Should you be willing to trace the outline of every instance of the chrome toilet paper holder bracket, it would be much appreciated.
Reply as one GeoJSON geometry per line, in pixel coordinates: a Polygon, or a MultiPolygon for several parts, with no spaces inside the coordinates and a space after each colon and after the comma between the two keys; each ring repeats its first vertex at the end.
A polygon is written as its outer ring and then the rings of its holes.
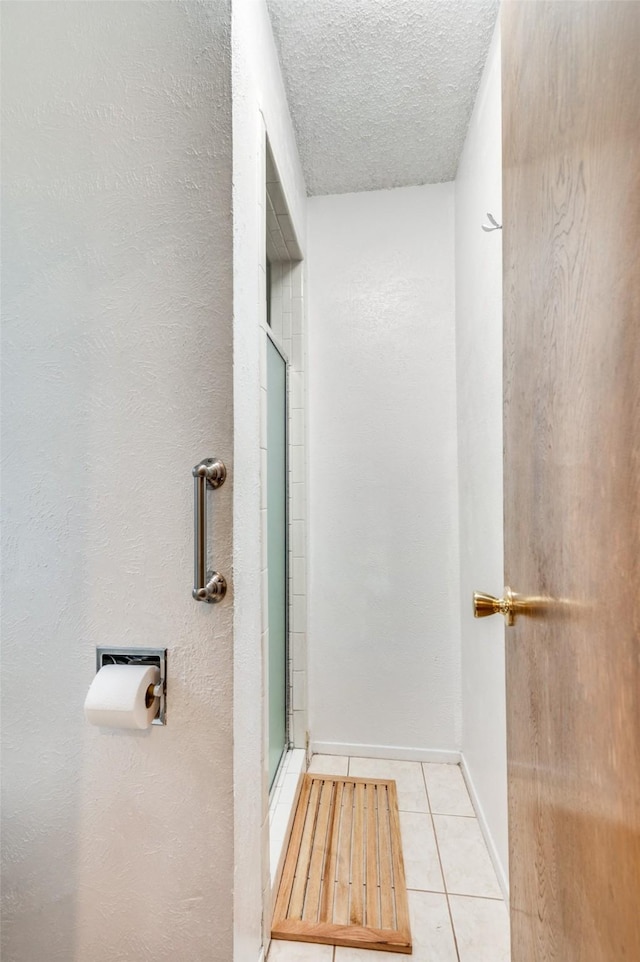
{"type": "Polygon", "coordinates": [[[97,673],[104,665],[115,664],[148,665],[158,667],[160,674],[160,681],[153,689],[152,695],[159,698],[159,712],[150,724],[165,727],[167,714],[166,707],[166,685],[167,649],[163,648],[141,647],[124,647],[98,646],[96,650],[96,669],[97,673]]]}

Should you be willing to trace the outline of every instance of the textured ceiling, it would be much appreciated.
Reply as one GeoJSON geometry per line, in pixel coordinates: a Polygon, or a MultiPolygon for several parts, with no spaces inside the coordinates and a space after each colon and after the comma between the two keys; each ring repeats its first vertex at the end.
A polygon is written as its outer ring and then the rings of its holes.
{"type": "Polygon", "coordinates": [[[267,0],[309,194],[340,193],[448,181],[454,178],[498,10],[498,0],[267,0]]]}

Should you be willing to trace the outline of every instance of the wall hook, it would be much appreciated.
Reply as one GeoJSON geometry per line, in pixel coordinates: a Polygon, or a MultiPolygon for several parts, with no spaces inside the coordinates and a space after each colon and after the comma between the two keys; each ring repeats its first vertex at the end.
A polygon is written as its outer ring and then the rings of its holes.
{"type": "Polygon", "coordinates": [[[483,231],[490,232],[496,230],[502,229],[502,225],[498,223],[490,212],[487,212],[487,217],[490,223],[491,224],[482,224],[481,226],[483,231]]]}

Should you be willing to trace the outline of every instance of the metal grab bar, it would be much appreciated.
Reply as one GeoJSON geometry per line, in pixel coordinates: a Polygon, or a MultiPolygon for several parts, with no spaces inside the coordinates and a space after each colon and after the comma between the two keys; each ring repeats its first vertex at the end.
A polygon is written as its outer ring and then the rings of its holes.
{"type": "Polygon", "coordinates": [[[194,586],[192,595],[195,600],[210,603],[217,603],[224,598],[227,587],[226,579],[217,572],[207,568],[207,488],[216,489],[224,483],[227,475],[226,468],[223,462],[216,458],[206,458],[192,469],[194,480],[194,586]]]}

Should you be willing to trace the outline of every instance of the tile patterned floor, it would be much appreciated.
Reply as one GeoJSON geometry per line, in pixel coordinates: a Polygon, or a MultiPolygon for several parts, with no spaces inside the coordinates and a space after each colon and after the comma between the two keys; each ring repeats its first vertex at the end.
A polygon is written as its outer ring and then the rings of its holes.
{"type": "Polygon", "coordinates": [[[413,940],[413,955],[401,956],[367,950],[280,941],[272,941],[267,962],[381,962],[385,960],[406,958],[418,962],[510,962],[508,914],[459,766],[402,761],[315,755],[308,771],[316,773],[395,779],[397,784],[403,845],[413,940]]]}

